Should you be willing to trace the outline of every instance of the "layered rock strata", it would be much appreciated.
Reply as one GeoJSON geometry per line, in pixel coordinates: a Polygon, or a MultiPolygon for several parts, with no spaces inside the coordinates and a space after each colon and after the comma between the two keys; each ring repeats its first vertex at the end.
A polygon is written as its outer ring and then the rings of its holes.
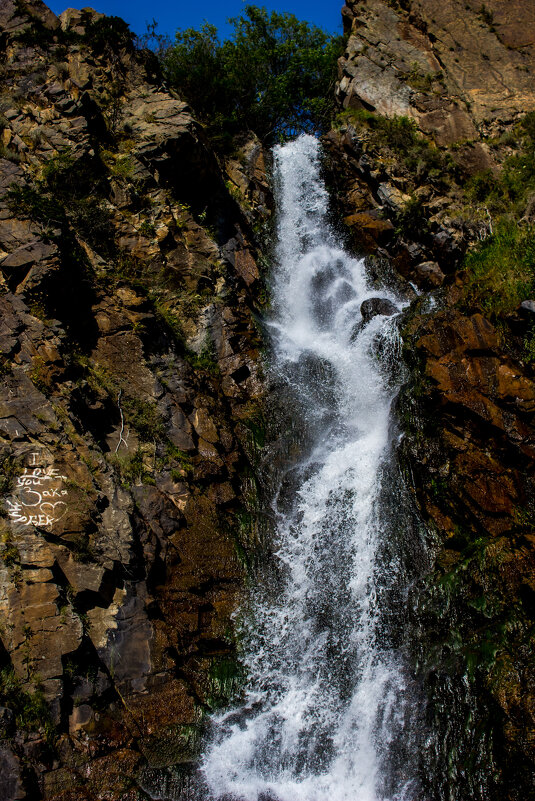
{"type": "Polygon", "coordinates": [[[1,9],[0,313],[0,460],[3,503],[0,554],[1,721],[0,772],[6,780],[2,798],[136,798],[168,766],[187,763],[195,753],[205,714],[230,696],[236,677],[233,615],[258,538],[255,514],[255,433],[261,423],[258,402],[263,390],[252,305],[262,287],[251,221],[269,218],[269,195],[262,148],[253,140],[244,143],[226,167],[218,162],[186,105],[163,85],[154,56],[134,49],[127,30],[90,11],[67,11],[58,19],[41,3],[6,0],[1,9]]]}

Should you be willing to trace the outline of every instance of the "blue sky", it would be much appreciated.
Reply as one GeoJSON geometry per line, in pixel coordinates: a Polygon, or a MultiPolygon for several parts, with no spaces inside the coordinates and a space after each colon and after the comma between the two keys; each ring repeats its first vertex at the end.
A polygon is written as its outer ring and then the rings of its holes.
{"type": "Polygon", "coordinates": [[[258,0],[254,2],[243,0],[226,0],[222,3],[215,0],[190,1],[184,0],[151,0],[95,0],[78,4],[72,2],[60,2],[48,0],[48,5],[56,14],[60,14],[66,7],[83,7],[90,5],[100,12],[121,17],[127,21],[134,32],[140,34],[145,31],[147,22],[155,18],[159,24],[158,30],[162,33],[174,34],[177,28],[197,27],[205,20],[217,26],[223,38],[232,30],[226,24],[226,18],[241,15],[247,3],[265,7],[269,10],[286,11],[293,13],[299,18],[315,24],[332,33],[342,33],[341,8],[343,0],[285,0],[274,2],[258,0]]]}

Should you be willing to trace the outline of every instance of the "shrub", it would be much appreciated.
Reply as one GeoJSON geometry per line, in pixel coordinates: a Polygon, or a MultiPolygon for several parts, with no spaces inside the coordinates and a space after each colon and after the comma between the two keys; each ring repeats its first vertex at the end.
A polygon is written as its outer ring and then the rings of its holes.
{"type": "Polygon", "coordinates": [[[427,222],[423,212],[422,201],[418,198],[413,196],[397,214],[396,223],[396,233],[406,237],[418,239],[427,231],[427,222]]]}
{"type": "Polygon", "coordinates": [[[46,226],[63,225],[66,220],[64,211],[61,205],[52,199],[45,193],[39,189],[33,187],[12,185],[8,191],[7,196],[7,201],[10,209],[18,214],[29,218],[46,226]]]}
{"type": "Polygon", "coordinates": [[[133,49],[133,43],[135,36],[131,31],[127,23],[119,17],[115,16],[105,16],[86,24],[84,40],[96,53],[113,53],[122,48],[133,49]]]}
{"type": "Polygon", "coordinates": [[[11,669],[5,667],[0,673],[0,703],[13,711],[17,727],[29,731],[43,731],[48,742],[54,739],[55,729],[51,719],[50,712],[42,691],[38,685],[32,694],[24,689],[20,680],[11,669]]]}
{"type": "Polygon", "coordinates": [[[520,140],[517,153],[511,156],[505,161],[502,173],[498,176],[489,170],[483,171],[472,177],[468,183],[467,188],[468,193],[471,198],[485,204],[490,210],[496,213],[507,213],[522,214],[527,199],[535,190],[535,112],[530,112],[524,116],[518,128],[520,140]]]}
{"type": "Polygon", "coordinates": [[[165,428],[164,422],[154,403],[126,395],[122,395],[121,404],[124,410],[126,419],[129,425],[138,433],[141,440],[148,442],[154,442],[163,439],[165,428]]]}
{"type": "Polygon", "coordinates": [[[136,451],[124,455],[114,454],[110,455],[109,460],[115,467],[118,471],[121,478],[122,484],[125,488],[129,488],[133,485],[139,482],[148,483],[154,483],[153,477],[146,469],[143,462],[143,452],[138,448],[136,451]]]}
{"type": "Polygon", "coordinates": [[[100,174],[99,165],[75,158],[70,151],[66,150],[49,160],[42,171],[41,180],[31,187],[12,185],[8,192],[8,203],[11,209],[32,219],[51,229],[60,228],[64,238],[63,243],[51,230],[48,235],[65,248],[69,245],[70,251],[74,247],[73,243],[68,243],[65,237],[69,220],[78,234],[101,254],[107,256],[115,253],[114,231],[109,211],[104,204],[96,195],[102,179],[100,174]]]}

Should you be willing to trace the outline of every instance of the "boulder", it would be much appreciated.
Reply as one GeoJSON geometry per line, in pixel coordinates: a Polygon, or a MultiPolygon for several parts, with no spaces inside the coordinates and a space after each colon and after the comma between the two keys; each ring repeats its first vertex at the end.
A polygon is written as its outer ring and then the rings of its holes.
{"type": "Polygon", "coordinates": [[[370,321],[373,317],[380,315],[387,316],[391,316],[395,314],[399,311],[393,302],[386,298],[373,297],[365,300],[361,305],[360,311],[361,313],[363,322],[366,323],[370,321]]]}
{"type": "Polygon", "coordinates": [[[415,267],[415,271],[422,285],[427,288],[439,287],[443,284],[445,277],[437,262],[431,261],[427,261],[419,264],[415,267]]]}
{"type": "Polygon", "coordinates": [[[535,300],[525,300],[520,304],[519,308],[519,312],[523,315],[533,320],[532,316],[535,314],[535,300]]]}

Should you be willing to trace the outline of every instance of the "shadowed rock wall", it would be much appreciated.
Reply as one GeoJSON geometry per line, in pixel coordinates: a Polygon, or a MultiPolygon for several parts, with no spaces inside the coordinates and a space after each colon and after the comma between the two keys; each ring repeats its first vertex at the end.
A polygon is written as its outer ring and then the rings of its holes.
{"type": "Polygon", "coordinates": [[[262,379],[252,305],[262,287],[251,223],[269,219],[269,191],[262,148],[254,139],[244,141],[226,167],[217,160],[186,105],[163,85],[154,56],[135,50],[124,27],[106,28],[101,14],[68,10],[58,20],[42,3],[5,1],[1,9],[0,176],[0,460],[3,503],[0,552],[1,724],[0,772],[7,780],[2,798],[135,798],[150,772],[194,758],[205,713],[229,698],[236,681],[235,642],[232,619],[259,536],[256,518],[255,435],[261,428],[262,379]]]}

